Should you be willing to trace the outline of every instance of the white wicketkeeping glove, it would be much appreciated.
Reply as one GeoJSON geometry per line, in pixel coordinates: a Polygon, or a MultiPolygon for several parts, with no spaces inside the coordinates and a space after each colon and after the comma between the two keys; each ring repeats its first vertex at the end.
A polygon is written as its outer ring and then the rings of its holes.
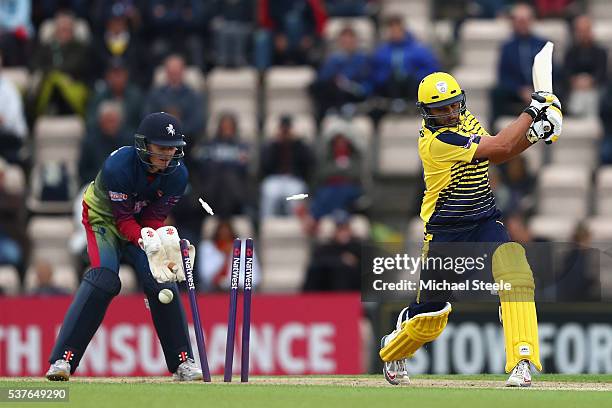
{"type": "Polygon", "coordinates": [[[141,237],[138,241],[140,247],[146,254],[151,272],[156,281],[160,283],[170,282],[176,280],[176,275],[168,266],[169,263],[166,252],[156,231],[149,227],[141,229],[141,237]]]}
{"type": "MultiPolygon", "coordinates": [[[[172,226],[166,226],[160,228],[156,231],[161,240],[161,244],[165,251],[169,264],[168,262],[169,267],[175,275],[177,281],[185,281],[186,279],[180,248],[180,238],[177,229],[172,226]]],[[[193,267],[195,258],[195,247],[188,242],[189,250],[189,255],[192,267],[193,267]]]]}

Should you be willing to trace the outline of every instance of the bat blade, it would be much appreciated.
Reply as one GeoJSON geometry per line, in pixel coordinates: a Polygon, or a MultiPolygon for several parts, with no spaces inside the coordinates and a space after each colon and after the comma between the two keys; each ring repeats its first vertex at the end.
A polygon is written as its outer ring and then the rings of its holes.
{"type": "Polygon", "coordinates": [[[552,92],[552,56],[554,44],[552,42],[548,41],[535,57],[532,69],[532,77],[534,89],[536,91],[552,92]]]}

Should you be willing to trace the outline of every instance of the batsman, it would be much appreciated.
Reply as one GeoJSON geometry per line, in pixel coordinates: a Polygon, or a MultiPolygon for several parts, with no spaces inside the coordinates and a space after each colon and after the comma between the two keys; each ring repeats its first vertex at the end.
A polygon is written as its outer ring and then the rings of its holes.
{"type": "MultiPolygon", "coordinates": [[[[179,236],[175,227],[163,225],[171,209],[181,199],[187,184],[188,172],[182,160],[185,143],[180,123],[175,117],[163,112],[148,114],[140,124],[135,135],[135,145],[122,147],[110,154],[97,175],[84,194],[82,219],[87,235],[87,247],[91,268],[86,272],[67,312],[49,359],[50,367],[45,377],[52,381],[67,381],[77,368],[91,340],[101,323],[112,299],[119,294],[121,287],[118,271],[123,256],[133,264],[146,296],[154,325],[162,347],[168,369],[178,381],[202,380],[202,372],[193,359],[185,313],[179,298],[177,282],[185,280],[179,245],[179,236]],[[166,304],[160,302],[158,295],[163,288],[173,291],[173,300],[166,304]]],[[[193,264],[195,249],[190,245],[190,257],[193,264]]]]}
{"type": "MultiPolygon", "coordinates": [[[[543,141],[548,144],[556,142],[562,131],[562,114],[560,102],[554,94],[535,88],[530,105],[511,123],[496,135],[489,135],[474,116],[467,110],[465,93],[452,75],[442,72],[436,72],[425,77],[420,83],[418,91],[418,107],[423,118],[418,145],[419,153],[424,169],[425,191],[420,214],[425,224],[423,254],[426,258],[429,246],[442,242],[493,243],[491,268],[495,282],[510,282],[512,290],[499,290],[500,312],[505,341],[506,373],[510,373],[506,386],[525,387],[531,386],[531,365],[541,371],[539,351],[537,318],[534,297],[534,277],[521,244],[512,242],[500,218],[488,177],[489,162],[496,164],[504,162],[516,156],[534,144],[543,141]]],[[[421,346],[436,339],[444,330],[452,309],[449,299],[431,296],[427,291],[419,291],[415,302],[401,311],[398,317],[396,329],[382,338],[379,355],[384,362],[383,372],[387,381],[395,385],[409,382],[406,366],[406,362],[421,346]]],[[[421,280],[427,271],[421,271],[421,280]]]]}

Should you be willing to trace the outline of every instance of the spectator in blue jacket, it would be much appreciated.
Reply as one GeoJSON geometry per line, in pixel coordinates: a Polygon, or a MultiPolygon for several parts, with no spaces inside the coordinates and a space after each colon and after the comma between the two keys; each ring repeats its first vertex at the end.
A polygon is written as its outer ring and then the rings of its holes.
{"type": "Polygon", "coordinates": [[[338,49],[330,54],[324,61],[316,79],[309,89],[314,99],[314,104],[317,108],[317,119],[321,119],[330,108],[341,108],[344,104],[362,101],[370,94],[371,88],[368,80],[370,73],[370,65],[368,56],[363,52],[358,50],[357,37],[352,27],[346,26],[340,32],[337,39],[338,49]]]}
{"type": "Polygon", "coordinates": [[[502,45],[498,68],[498,83],[492,92],[492,116],[490,126],[500,115],[509,115],[516,116],[523,108],[525,103],[529,103],[533,91],[532,82],[532,67],[534,58],[547,41],[532,33],[534,13],[531,7],[525,4],[518,4],[512,9],[511,16],[513,35],[507,42],[502,45]]]}
{"type": "Polygon", "coordinates": [[[416,100],[418,85],[422,78],[431,73],[440,70],[440,65],[435,55],[431,49],[417,41],[411,33],[407,32],[402,17],[394,16],[388,19],[386,26],[388,39],[376,49],[373,56],[372,79],[376,94],[387,98],[409,100],[416,100]]]}

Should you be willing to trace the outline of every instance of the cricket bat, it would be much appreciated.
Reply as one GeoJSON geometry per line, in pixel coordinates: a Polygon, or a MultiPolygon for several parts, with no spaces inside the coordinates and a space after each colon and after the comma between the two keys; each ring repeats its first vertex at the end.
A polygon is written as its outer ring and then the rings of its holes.
{"type": "MultiPolygon", "coordinates": [[[[532,78],[534,91],[542,91],[552,93],[552,56],[554,44],[552,42],[548,41],[540,51],[536,54],[532,68],[532,78]]],[[[534,98],[539,102],[545,103],[546,99],[540,95],[534,94],[534,98]]],[[[551,144],[551,141],[546,141],[545,144],[551,144]]]]}
{"type": "MultiPolygon", "coordinates": [[[[552,93],[552,56],[554,44],[552,42],[548,41],[535,57],[534,60],[532,70],[532,76],[534,91],[542,91],[552,93]]],[[[540,102],[545,102],[544,98],[543,100],[537,100],[540,102]]]]}

